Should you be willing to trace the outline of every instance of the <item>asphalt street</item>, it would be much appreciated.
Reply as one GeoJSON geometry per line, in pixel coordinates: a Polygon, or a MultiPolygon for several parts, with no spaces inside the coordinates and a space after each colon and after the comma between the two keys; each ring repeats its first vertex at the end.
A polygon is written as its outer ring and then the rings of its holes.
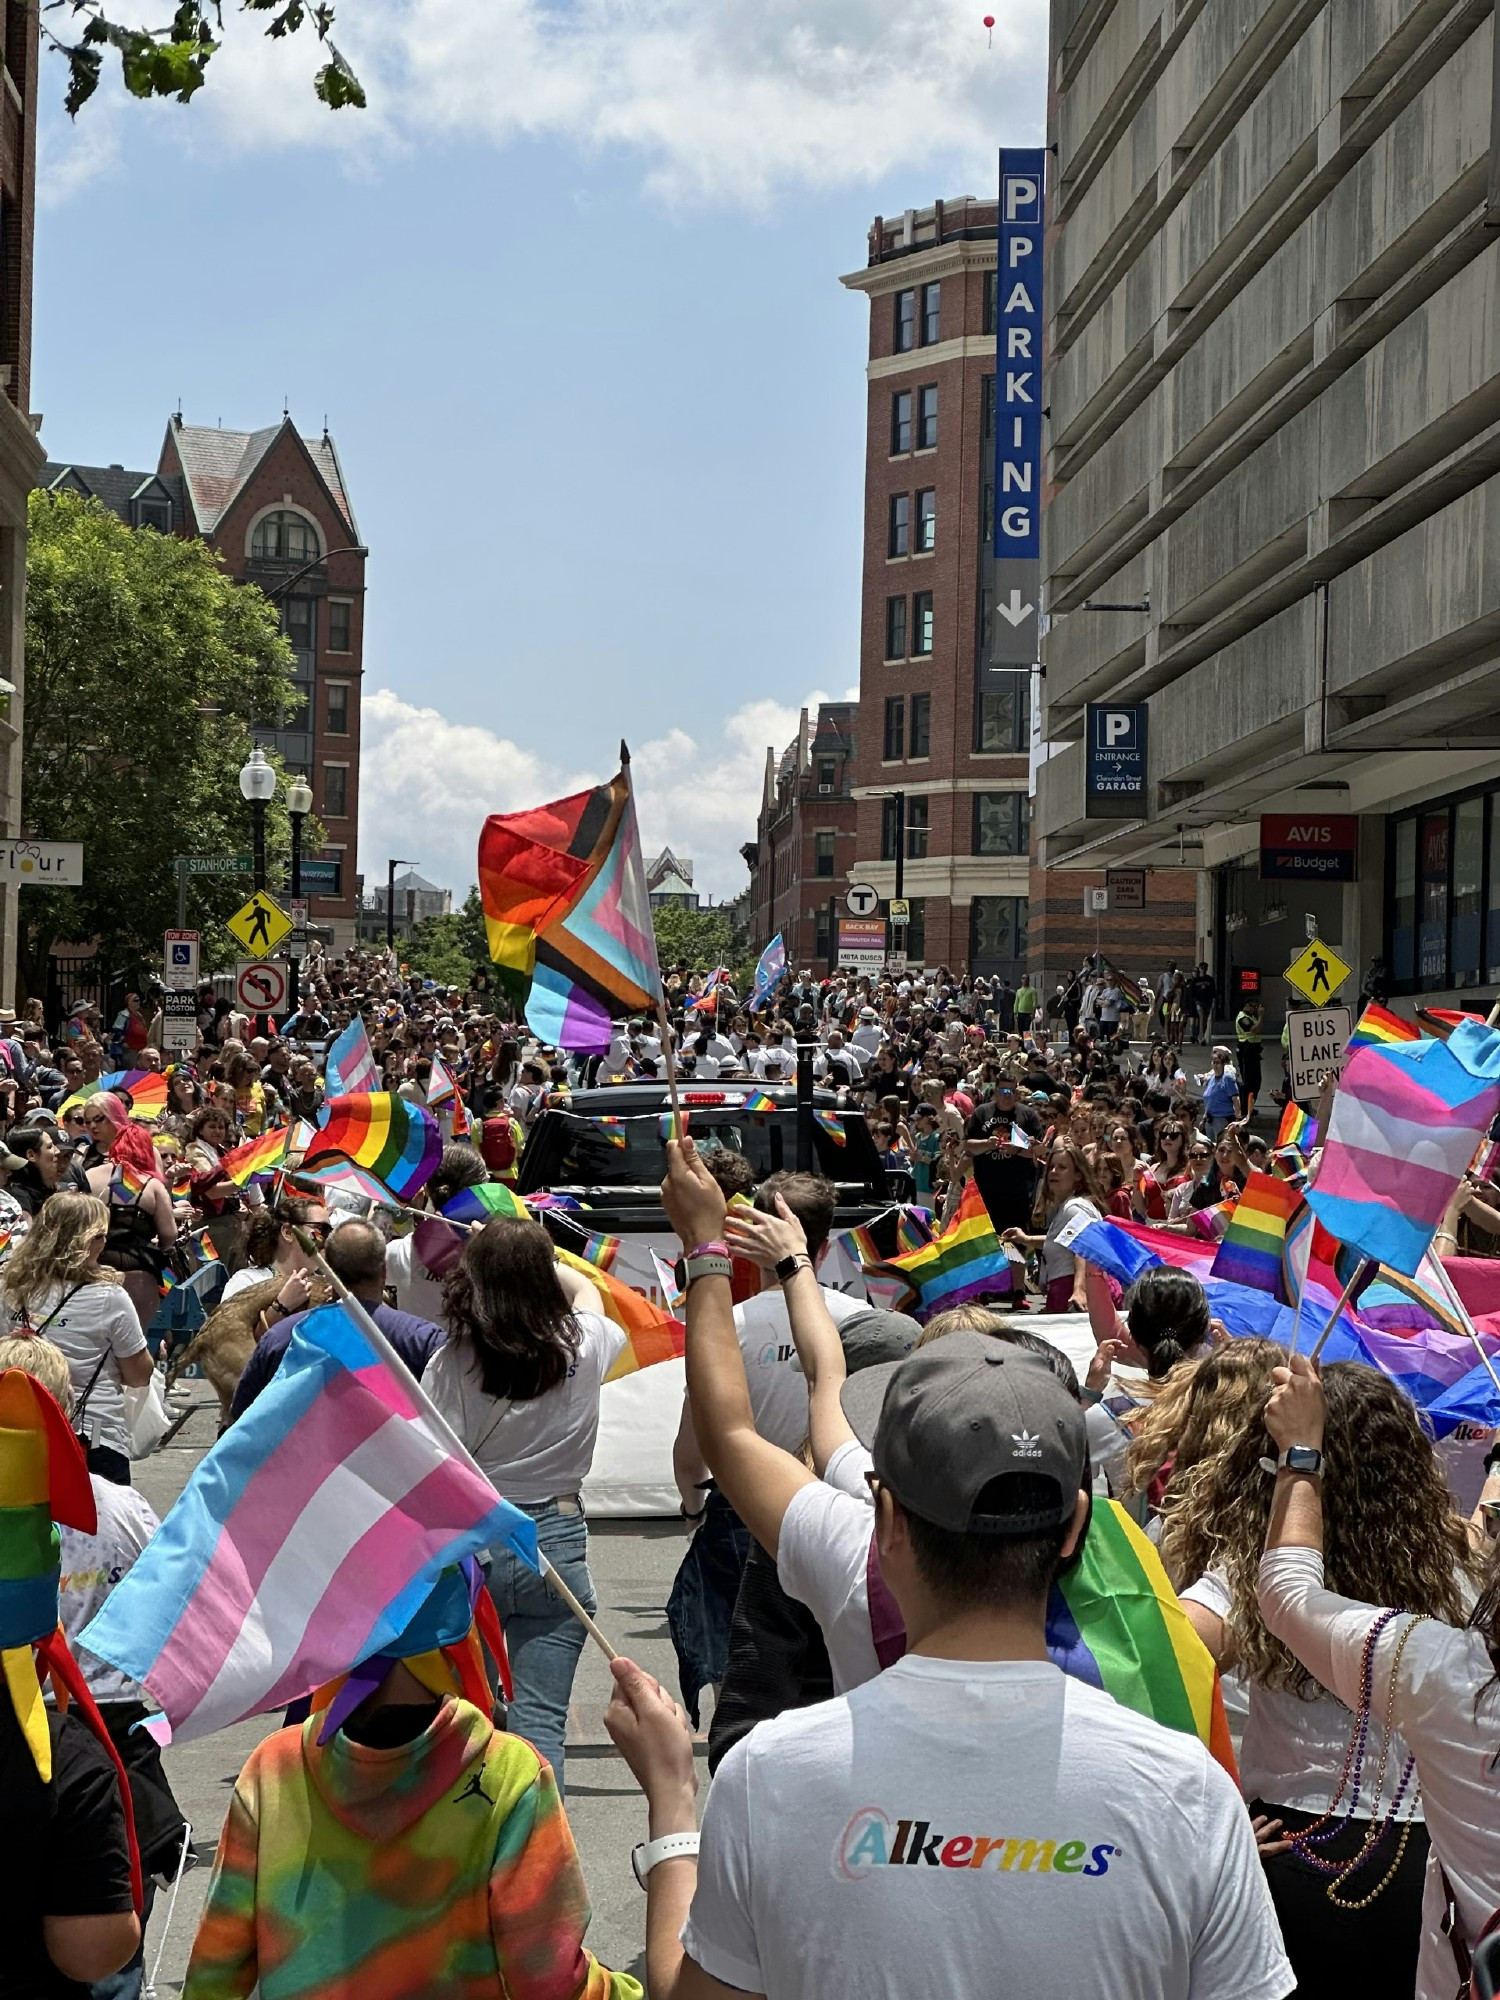
{"type": "MultiPolygon", "coordinates": [[[[578,1673],[568,1735],[568,1814],[580,1852],[593,1909],[588,1945],[606,1965],[642,1974],[645,1900],[630,1870],[630,1850],[645,1834],[645,1807],[638,1789],[604,1732],[601,1717],[610,1690],[607,1665],[597,1648],[588,1644],[578,1673]]],[[[686,1533],[677,1523],[608,1521],[591,1525],[591,1564],[599,1602],[598,1623],[613,1643],[675,1691],[676,1673],[664,1609],[686,1533]]],[[[251,1722],[196,1742],[166,1748],[165,1765],[183,1813],[192,1824],[198,1866],[184,1877],[157,1980],[160,1996],[180,1993],[221,1823],[237,1773],[253,1745],[269,1731],[269,1722],[251,1722]]],[[[163,1515],[215,1435],[217,1398],[212,1407],[195,1414],[171,1445],[134,1467],[135,1484],[163,1515]]],[[[164,1929],[167,1895],[159,1890],[148,1933],[145,1970],[152,1972],[164,1929]]],[[[206,1397],[206,1383],[190,1386],[206,1397]]]]}

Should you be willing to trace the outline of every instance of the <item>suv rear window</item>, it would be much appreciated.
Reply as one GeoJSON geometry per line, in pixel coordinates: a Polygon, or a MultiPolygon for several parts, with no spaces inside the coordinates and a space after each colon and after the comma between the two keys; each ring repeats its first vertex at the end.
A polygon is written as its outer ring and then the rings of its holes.
{"type": "MultiPolygon", "coordinates": [[[[564,1118],[568,1138],[554,1177],[557,1184],[603,1187],[657,1185],[666,1171],[665,1144],[655,1117],[626,1117],[615,1131],[626,1143],[618,1146],[603,1130],[572,1115],[564,1118]]],[[[795,1112],[738,1117],[692,1107],[687,1129],[701,1151],[728,1150],[744,1154],[754,1167],[758,1180],[796,1164],[795,1112]]]]}

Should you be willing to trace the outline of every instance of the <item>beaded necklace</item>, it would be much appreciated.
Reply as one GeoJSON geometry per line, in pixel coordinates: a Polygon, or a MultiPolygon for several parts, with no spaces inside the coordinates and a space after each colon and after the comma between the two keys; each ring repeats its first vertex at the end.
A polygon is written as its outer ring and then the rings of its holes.
{"type": "MultiPolygon", "coordinates": [[[[1359,1852],[1349,1861],[1328,1861],[1316,1850],[1336,1840],[1357,1813],[1373,1704],[1374,1659],[1379,1637],[1403,1613],[1389,1609],[1378,1616],[1368,1632],[1361,1655],[1359,1700],[1339,1782],[1327,1813],[1291,1838],[1291,1850],[1318,1873],[1328,1877],[1327,1896],[1336,1907],[1350,1912],[1366,1908],[1384,1891],[1399,1870],[1410,1837],[1410,1813],[1403,1823],[1393,1859],[1375,1888],[1362,1898],[1346,1899],[1339,1891],[1387,1838],[1416,1772],[1414,1757],[1407,1757],[1393,1800],[1384,1817],[1374,1822],[1359,1852]],[[1349,1803],[1340,1815],[1338,1808],[1348,1788],[1349,1803]]],[[[1394,1727],[1396,1691],[1402,1658],[1409,1639],[1423,1618],[1412,1616],[1397,1645],[1391,1668],[1379,1761],[1372,1785],[1372,1809],[1383,1788],[1394,1727]]],[[[1418,1789],[1412,1788],[1414,1808],[1418,1789]]]]}

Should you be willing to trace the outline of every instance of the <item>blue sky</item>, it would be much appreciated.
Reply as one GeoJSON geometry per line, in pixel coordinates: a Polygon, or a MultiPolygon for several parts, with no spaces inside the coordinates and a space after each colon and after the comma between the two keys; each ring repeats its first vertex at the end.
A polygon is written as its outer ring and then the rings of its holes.
{"type": "Polygon", "coordinates": [[[369,549],[363,863],[414,851],[432,877],[463,892],[480,820],[609,769],[622,733],[635,751],[645,841],[695,855],[703,887],[725,896],[741,887],[766,744],[788,741],[801,701],[848,690],[856,680],[866,304],[836,280],[861,264],[871,216],[990,187],[995,145],[1036,140],[1042,112],[1042,0],[1020,0],[987,50],[980,5],[933,4],[922,37],[891,0],[780,0],[696,10],[677,0],[344,0],[338,38],[372,90],[372,111],[331,116],[310,101],[310,50],[266,49],[242,25],[193,106],[134,105],[107,91],[71,129],[60,115],[61,62],[44,62],[33,397],[52,458],[151,465],[178,399],[189,421],[252,429],[290,411],[309,432],[330,420],[369,549]]]}

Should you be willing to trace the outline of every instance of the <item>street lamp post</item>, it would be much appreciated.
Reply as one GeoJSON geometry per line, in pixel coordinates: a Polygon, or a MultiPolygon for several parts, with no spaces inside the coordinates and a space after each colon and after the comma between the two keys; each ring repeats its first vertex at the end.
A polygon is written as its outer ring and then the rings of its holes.
{"type": "Polygon", "coordinates": [[[266,890],[265,814],[267,805],[274,796],[277,782],[275,769],[267,761],[261,746],[253,747],[247,762],[239,772],[239,786],[243,797],[251,808],[253,841],[253,880],[256,891],[266,890]]]}
{"type": "Polygon", "coordinates": [[[417,862],[398,858],[388,858],[388,867],[386,937],[388,950],[394,950],[394,881],[397,868],[403,866],[415,867],[417,862]]]}
{"type": "MultiPolygon", "coordinates": [[[[303,776],[292,780],[287,789],[287,809],[290,821],[291,852],[290,897],[295,904],[301,897],[302,838],[304,821],[313,804],[312,789],[303,776]]],[[[294,955],[291,959],[288,987],[289,1013],[295,1013],[299,1007],[301,958],[294,955]]]]}

